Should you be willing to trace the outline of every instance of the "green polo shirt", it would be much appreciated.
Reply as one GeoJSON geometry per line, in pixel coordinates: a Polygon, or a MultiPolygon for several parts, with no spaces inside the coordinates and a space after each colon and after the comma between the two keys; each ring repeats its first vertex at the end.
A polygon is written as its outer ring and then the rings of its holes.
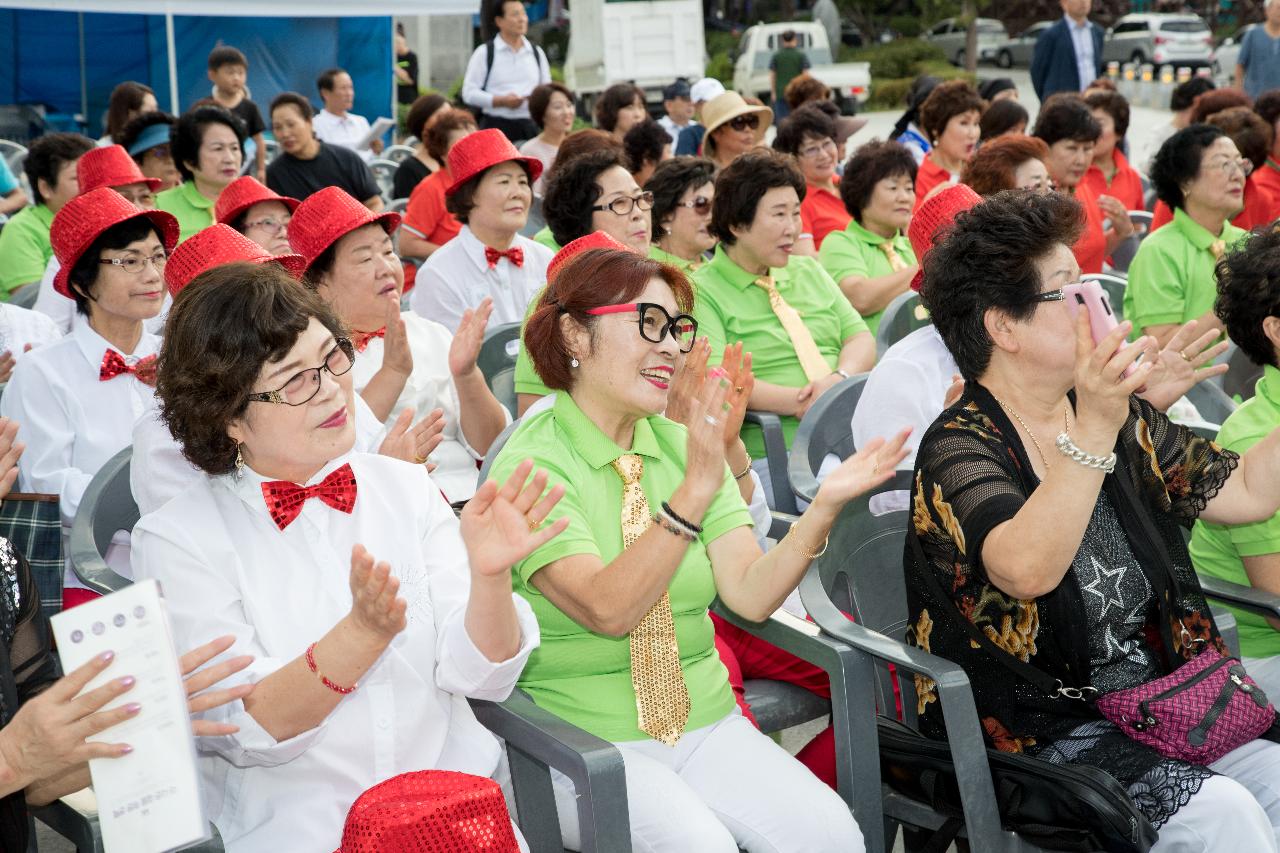
{"type": "MultiPolygon", "coordinates": [[[[1247,586],[1251,584],[1243,565],[1243,558],[1280,552],[1280,512],[1263,521],[1229,526],[1196,520],[1189,548],[1194,565],[1198,573],[1247,586]]],[[[1265,365],[1262,378],[1257,383],[1255,396],[1244,403],[1226,419],[1219,432],[1217,442],[1223,447],[1242,454],[1280,425],[1280,369],[1265,365]]],[[[1230,607],[1237,621],[1241,651],[1244,656],[1260,658],[1280,654],[1280,634],[1263,617],[1230,607]]]]}
{"type": "MultiPolygon", "coordinates": [[[[1217,260],[1209,246],[1218,238],[1198,224],[1181,209],[1175,209],[1172,221],[1144,239],[1131,263],[1123,303],[1123,317],[1133,322],[1135,336],[1150,326],[1185,323],[1212,310],[1217,294],[1217,286],[1214,271],[1217,260]]],[[[1244,236],[1246,231],[1226,222],[1220,237],[1228,248],[1244,236]]]]}
{"type": "MultiPolygon", "coordinates": [[[[622,552],[622,480],[610,464],[626,451],[643,457],[642,487],[652,512],[671,496],[684,478],[687,434],[683,426],[658,415],[637,421],[630,450],[624,451],[605,435],[577,406],[569,393],[559,393],[552,407],[524,420],[496,458],[490,476],[503,482],[526,457],[548,473],[548,488],[561,483],[567,491],[552,513],[552,518],[568,517],[569,527],[513,569],[513,589],[529,602],[541,629],[541,644],[530,657],[518,683],[539,706],[608,741],[635,741],[649,737],[637,728],[637,711],[631,677],[629,637],[615,638],[590,632],[561,611],[529,583],[532,576],[545,565],[573,555],[588,554],[608,564],[622,552]]],[[[727,532],[752,522],[726,465],[723,484],[702,520],[703,533],[687,550],[668,587],[682,669],[692,704],[686,732],[714,723],[732,711],[735,703],[725,669],[714,647],[714,629],[707,611],[717,592],[706,546],[727,532]]]]}
{"type": "MultiPolygon", "coordinates": [[[[878,247],[887,240],[864,227],[852,219],[843,231],[831,231],[824,240],[818,254],[819,263],[838,284],[848,276],[875,278],[888,275],[894,272],[884,251],[878,247]]],[[[890,238],[894,248],[903,261],[914,266],[916,260],[909,241],[900,231],[890,238]]],[[[883,310],[862,317],[872,334],[876,334],[883,310]]]]}
{"type": "MultiPolygon", "coordinates": [[[[698,334],[709,337],[712,362],[718,363],[727,344],[743,341],[745,350],[751,352],[753,372],[757,380],[798,389],[809,384],[791,340],[772,309],[765,289],[752,284],[757,277],[736,265],[719,245],[712,260],[702,266],[693,276],[696,292],[695,316],[699,324],[698,334]]],[[[815,258],[794,255],[786,267],[769,270],[781,297],[799,313],[828,365],[835,370],[843,343],[869,328],[815,258]]],[[[741,433],[749,454],[757,459],[764,456],[763,438],[758,428],[747,424],[741,433]]],[[[788,447],[799,423],[795,417],[781,417],[788,447]]]]}
{"type": "Polygon", "coordinates": [[[649,251],[649,257],[662,263],[671,265],[687,275],[691,275],[706,262],[701,259],[694,261],[687,260],[681,257],[668,252],[653,243],[649,251]]]}
{"type": "Polygon", "coordinates": [[[215,202],[199,192],[193,181],[187,181],[155,195],[156,207],[175,216],[180,226],[180,242],[184,241],[196,233],[214,224],[213,210],[215,202]]]}
{"type": "Polygon", "coordinates": [[[555,240],[549,226],[545,226],[530,239],[550,249],[554,253],[558,253],[562,248],[555,240]]]}
{"type": "Polygon", "coordinates": [[[12,291],[25,284],[41,281],[53,252],[50,240],[50,229],[54,215],[45,204],[37,204],[23,209],[11,217],[0,232],[0,297],[7,301],[12,291]]]}

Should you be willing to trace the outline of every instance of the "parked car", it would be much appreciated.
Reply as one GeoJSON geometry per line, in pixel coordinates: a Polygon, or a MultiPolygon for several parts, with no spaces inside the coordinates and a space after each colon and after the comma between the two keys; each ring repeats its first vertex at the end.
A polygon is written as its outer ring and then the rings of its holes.
{"type": "Polygon", "coordinates": [[[871,82],[869,62],[834,63],[824,27],[817,22],[791,22],[758,25],[748,28],[743,34],[735,54],[733,89],[745,96],[755,96],[768,105],[771,101],[769,64],[773,54],[780,46],[782,33],[790,29],[797,34],[797,46],[805,52],[810,62],[810,74],[831,88],[833,98],[845,114],[852,114],[868,99],[871,82]]]}
{"type": "MultiPolygon", "coordinates": [[[[942,49],[947,59],[957,66],[965,65],[965,57],[967,29],[965,25],[953,18],[949,18],[936,25],[920,37],[925,41],[935,45],[942,49]]],[[[977,49],[979,62],[995,62],[1000,48],[1008,39],[1007,30],[999,20],[987,18],[977,18],[977,49]]]]}
{"type": "Polygon", "coordinates": [[[1007,39],[998,49],[996,57],[996,64],[1002,68],[1009,68],[1015,65],[1029,67],[1031,62],[1036,42],[1042,32],[1053,25],[1055,21],[1042,21],[1032,25],[1018,35],[1007,39]]]}
{"type": "Polygon", "coordinates": [[[1212,32],[1204,20],[1195,15],[1181,14],[1146,13],[1125,15],[1104,35],[1103,60],[1120,62],[1151,63],[1158,67],[1169,65],[1196,67],[1213,66],[1214,56],[1212,32]]]}
{"type": "Polygon", "coordinates": [[[1260,24],[1252,23],[1238,30],[1232,35],[1224,39],[1217,47],[1213,67],[1213,76],[1217,84],[1221,86],[1230,85],[1233,80],[1242,44],[1245,34],[1260,24]]]}

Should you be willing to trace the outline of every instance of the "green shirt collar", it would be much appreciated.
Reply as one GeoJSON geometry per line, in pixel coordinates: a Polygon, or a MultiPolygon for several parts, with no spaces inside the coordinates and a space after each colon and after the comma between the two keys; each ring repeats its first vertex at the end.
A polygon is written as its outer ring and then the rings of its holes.
{"type": "Polygon", "coordinates": [[[1266,364],[1263,368],[1263,376],[1257,381],[1255,395],[1263,398],[1274,408],[1280,408],[1280,369],[1266,364]]]}
{"type": "Polygon", "coordinates": [[[604,434],[581,410],[567,392],[556,393],[553,413],[557,423],[565,432],[569,440],[568,446],[574,448],[588,464],[597,469],[604,467],[626,453],[633,453],[656,459],[660,457],[657,441],[648,417],[637,421],[634,427],[632,449],[624,450],[604,434]]]}
{"type": "Polygon", "coordinates": [[[895,243],[901,239],[903,235],[900,231],[895,231],[894,235],[890,238],[885,238],[869,230],[852,218],[846,228],[846,232],[853,238],[877,247],[887,241],[886,239],[895,243]]]}
{"type": "Polygon", "coordinates": [[[55,214],[45,204],[41,203],[30,207],[31,215],[47,229],[51,229],[52,222],[55,214]]]}
{"type": "MultiPolygon", "coordinates": [[[[738,266],[726,253],[722,244],[718,244],[713,257],[703,268],[715,271],[726,282],[743,290],[752,285],[759,276],[751,273],[738,266]]],[[[776,284],[789,280],[789,275],[786,268],[770,268],[768,274],[774,278],[776,284]]]]}
{"type": "MultiPolygon", "coordinates": [[[[1207,250],[1215,240],[1222,239],[1221,235],[1214,235],[1194,220],[1181,208],[1177,208],[1174,212],[1172,223],[1187,239],[1196,249],[1207,250]]],[[[1230,223],[1224,222],[1224,233],[1230,223]]]]}
{"type": "Polygon", "coordinates": [[[178,191],[181,195],[192,207],[205,210],[213,208],[215,204],[215,200],[210,199],[203,195],[197,188],[193,180],[191,181],[185,181],[179,185],[178,191]]]}

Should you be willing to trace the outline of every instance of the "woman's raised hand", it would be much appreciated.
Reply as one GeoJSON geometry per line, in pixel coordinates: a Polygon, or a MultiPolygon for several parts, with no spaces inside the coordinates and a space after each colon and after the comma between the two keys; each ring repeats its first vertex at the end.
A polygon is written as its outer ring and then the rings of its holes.
{"type": "Polygon", "coordinates": [[[136,682],[132,676],[118,677],[80,695],[88,683],[109,666],[114,657],[113,652],[106,652],[95,657],[55,683],[42,693],[23,704],[9,723],[0,730],[0,788],[16,784],[24,787],[34,781],[54,776],[91,759],[120,757],[130,752],[132,747],[121,743],[90,742],[86,739],[135,716],[141,708],[137,703],[127,703],[111,710],[100,710],[107,704],[132,688],[136,682]]]}
{"type": "Polygon", "coordinates": [[[1197,320],[1191,320],[1179,329],[1160,352],[1142,395],[1149,403],[1164,411],[1194,386],[1206,379],[1227,373],[1228,365],[1212,363],[1230,346],[1225,339],[1221,340],[1218,330],[1213,329],[1196,336],[1197,320]]]}
{"type": "Polygon", "coordinates": [[[742,341],[726,347],[720,368],[723,376],[730,383],[726,393],[727,410],[724,417],[723,441],[726,449],[732,448],[738,440],[747,408],[754,386],[754,375],[752,369],[752,356],[750,352],[744,352],[742,341]]]}
{"type": "Polygon", "coordinates": [[[496,480],[487,480],[467,503],[460,516],[461,533],[467,549],[472,571],[480,576],[491,577],[510,571],[512,567],[565,529],[570,521],[565,516],[544,527],[540,526],[565,493],[564,485],[558,485],[546,492],[547,474],[545,470],[533,471],[533,460],[525,459],[500,487],[496,480]]]}
{"type": "Polygon", "coordinates": [[[725,466],[725,438],[726,420],[732,413],[727,400],[731,386],[728,378],[721,372],[708,372],[697,397],[693,401],[689,419],[685,422],[688,432],[685,483],[695,488],[701,494],[708,497],[714,494],[723,483],[725,466]]]}
{"type": "Polygon", "coordinates": [[[1077,396],[1076,423],[1081,436],[1073,438],[1085,452],[1099,454],[1111,453],[1117,433],[1128,417],[1130,396],[1145,384],[1153,371],[1158,354],[1158,345],[1155,338],[1146,335],[1129,344],[1124,341],[1133,325],[1128,321],[1123,322],[1095,346],[1093,342],[1087,311],[1079,311],[1076,320],[1076,349],[1075,388],[1077,396]],[[1123,371],[1134,363],[1140,354],[1143,358],[1128,378],[1122,376],[1123,371]]]}
{"type": "Polygon", "coordinates": [[[664,415],[671,420],[688,425],[692,407],[705,378],[710,351],[709,339],[705,337],[697,338],[691,351],[683,356],[677,366],[667,397],[667,403],[664,415]]]}
{"type": "Polygon", "coordinates": [[[488,322],[493,310],[493,299],[487,296],[477,308],[465,311],[453,336],[448,356],[448,363],[451,374],[456,378],[464,377],[477,368],[477,361],[483,343],[488,322]]]}
{"type": "Polygon", "coordinates": [[[413,372],[413,356],[409,345],[405,323],[402,317],[398,300],[388,300],[384,339],[383,366],[407,377],[413,372]]]}
{"type": "Polygon", "coordinates": [[[407,601],[397,596],[399,580],[391,575],[390,565],[385,562],[376,562],[362,545],[355,545],[352,551],[349,581],[353,601],[350,613],[353,624],[381,643],[388,644],[407,624],[407,601]]]}
{"type": "MultiPolygon", "coordinates": [[[[414,410],[407,408],[402,410],[379,447],[379,454],[418,464],[424,464],[429,456],[442,442],[445,423],[442,409],[435,409],[415,424],[411,424],[414,410]]],[[[434,466],[428,463],[428,471],[434,470],[434,466]]]]}
{"type": "Polygon", "coordinates": [[[908,426],[888,441],[880,437],[873,439],[826,476],[815,497],[815,504],[822,504],[837,512],[848,501],[886,482],[894,476],[897,466],[910,452],[904,445],[912,430],[908,426]]]}
{"type": "MultiPolygon", "coordinates": [[[[213,690],[208,689],[229,676],[246,668],[254,658],[249,655],[241,655],[203,669],[198,668],[231,647],[235,641],[234,635],[226,635],[188,652],[179,659],[188,698],[189,711],[192,715],[247,697],[253,690],[253,684],[243,684],[232,687],[213,690]]],[[[238,726],[198,719],[192,721],[193,733],[198,736],[212,736],[233,734],[239,730],[238,726]]]]}
{"type": "Polygon", "coordinates": [[[8,495],[16,482],[19,473],[18,461],[26,445],[16,441],[19,426],[17,422],[5,417],[0,417],[0,498],[8,495]]]}

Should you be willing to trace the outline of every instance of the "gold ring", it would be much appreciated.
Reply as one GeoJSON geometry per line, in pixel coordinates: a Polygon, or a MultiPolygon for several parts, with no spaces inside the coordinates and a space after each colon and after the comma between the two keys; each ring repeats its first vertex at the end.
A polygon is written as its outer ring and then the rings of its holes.
{"type": "Polygon", "coordinates": [[[414,459],[415,463],[420,465],[428,463],[428,457],[426,456],[415,455],[414,459]]]}
{"type": "Polygon", "coordinates": [[[1191,358],[1186,355],[1185,351],[1180,351],[1179,354],[1181,358],[1185,361],[1190,362],[1191,358]]]}
{"type": "Polygon", "coordinates": [[[526,517],[529,532],[535,532],[538,530],[540,522],[535,521],[526,517]]]}
{"type": "Polygon", "coordinates": [[[877,463],[875,466],[874,464],[872,471],[873,475],[878,475],[880,471],[880,467],[877,463]]]}
{"type": "Polygon", "coordinates": [[[739,393],[740,394],[744,390],[743,386],[736,386],[735,389],[735,393],[739,393]]]}

